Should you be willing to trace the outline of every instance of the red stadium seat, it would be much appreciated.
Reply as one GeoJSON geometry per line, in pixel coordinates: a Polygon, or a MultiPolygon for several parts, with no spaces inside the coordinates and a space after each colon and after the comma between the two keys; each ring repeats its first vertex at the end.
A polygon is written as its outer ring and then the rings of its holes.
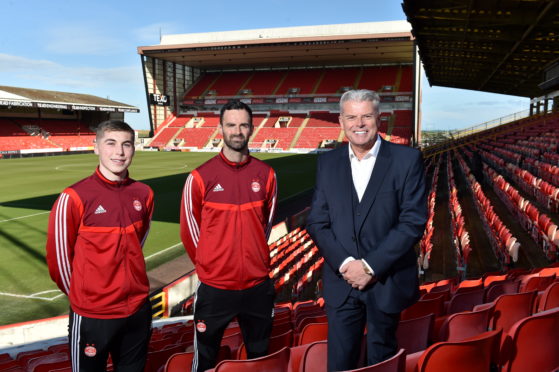
{"type": "Polygon", "coordinates": [[[437,343],[429,347],[420,357],[417,365],[419,372],[451,371],[456,372],[489,371],[492,359],[492,355],[500,339],[501,330],[487,332],[463,341],[437,343]]]}
{"type": "MultiPolygon", "coordinates": [[[[512,326],[517,321],[532,314],[533,305],[536,297],[536,292],[524,292],[526,293],[509,294],[501,295],[494,303],[494,309],[490,321],[490,328],[497,330],[502,329],[505,335],[512,326]]],[[[492,303],[479,305],[474,310],[479,310],[493,306],[492,303]]]]}
{"type": "Polygon", "coordinates": [[[434,315],[432,313],[421,317],[405,320],[400,320],[396,333],[396,337],[398,342],[398,346],[406,350],[406,353],[414,353],[423,350],[427,348],[434,321],[434,315]]]}
{"type": "Polygon", "coordinates": [[[462,312],[453,314],[446,318],[440,329],[439,340],[442,341],[460,341],[488,331],[489,321],[494,309],[494,306],[490,306],[480,310],[462,312]]]}
{"type": "Polygon", "coordinates": [[[307,347],[302,357],[301,358],[299,372],[325,372],[327,369],[327,341],[320,341],[311,344],[307,347]]]}
{"type": "MultiPolygon", "coordinates": [[[[285,347],[291,347],[293,343],[293,332],[294,331],[290,330],[282,334],[274,337],[270,337],[269,341],[268,352],[269,354],[274,353],[279,350],[285,347]]],[[[244,343],[242,343],[237,352],[237,360],[247,360],[247,354],[246,347],[244,343]]]]}
{"type": "Polygon", "coordinates": [[[244,360],[226,360],[218,363],[216,367],[209,371],[220,372],[243,372],[247,371],[256,372],[286,372],[289,366],[290,350],[288,347],[286,347],[272,354],[259,358],[244,360]]]}
{"type": "Polygon", "coordinates": [[[181,353],[177,353],[172,355],[167,361],[164,368],[164,372],[187,372],[191,370],[192,363],[194,355],[194,352],[183,352],[181,353]]]}
{"type": "Polygon", "coordinates": [[[361,368],[351,370],[345,372],[404,372],[406,363],[406,351],[402,348],[392,357],[382,362],[369,366],[361,368]]]}
{"type": "Polygon", "coordinates": [[[559,366],[559,308],[550,310],[527,317],[515,323],[509,331],[502,346],[501,357],[505,362],[502,371],[507,372],[542,371],[556,371],[559,366]]]}
{"type": "Polygon", "coordinates": [[[406,320],[421,317],[429,314],[433,314],[437,317],[442,315],[444,311],[444,298],[442,294],[441,296],[433,299],[425,300],[420,300],[408,308],[404,310],[401,314],[401,320],[406,320]]]}
{"type": "Polygon", "coordinates": [[[300,345],[309,344],[314,342],[319,341],[327,340],[328,336],[328,323],[326,322],[324,323],[311,323],[306,325],[301,332],[298,339],[297,344],[300,345]]]}
{"type": "Polygon", "coordinates": [[[484,297],[485,292],[481,285],[474,287],[479,289],[474,289],[455,294],[450,300],[448,304],[447,314],[453,314],[459,312],[468,311],[472,310],[475,306],[483,303],[484,297]]]}
{"type": "Polygon", "coordinates": [[[505,280],[507,281],[502,281],[491,283],[490,286],[485,289],[485,295],[484,302],[489,303],[487,302],[492,302],[500,296],[504,294],[511,294],[518,293],[518,289],[520,284],[520,282],[509,280],[505,280]]]}
{"type": "Polygon", "coordinates": [[[547,287],[547,288],[542,294],[539,300],[537,311],[539,312],[559,307],[559,282],[556,282],[547,287]]]}

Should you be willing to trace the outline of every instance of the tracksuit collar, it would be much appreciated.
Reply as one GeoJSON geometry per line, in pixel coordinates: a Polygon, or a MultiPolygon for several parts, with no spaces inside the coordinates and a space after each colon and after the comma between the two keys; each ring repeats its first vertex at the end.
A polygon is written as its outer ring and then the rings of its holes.
{"type": "Polygon", "coordinates": [[[248,156],[246,160],[242,162],[236,163],[238,162],[232,162],[227,159],[223,153],[223,149],[219,154],[219,155],[224,162],[229,166],[235,168],[239,168],[244,166],[250,162],[252,157],[250,154],[248,156]]]}
{"type": "Polygon", "coordinates": [[[108,179],[100,172],[99,167],[98,165],[95,171],[95,173],[99,179],[105,183],[113,186],[117,186],[129,183],[130,179],[128,170],[127,173],[126,178],[121,181],[113,181],[108,179]]]}

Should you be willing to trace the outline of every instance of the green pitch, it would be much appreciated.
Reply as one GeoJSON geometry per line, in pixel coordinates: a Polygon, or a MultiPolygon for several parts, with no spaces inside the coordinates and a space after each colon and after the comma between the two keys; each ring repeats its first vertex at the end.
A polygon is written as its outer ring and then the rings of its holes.
{"type": "MultiPolygon", "coordinates": [[[[0,325],[60,315],[68,311],[67,299],[50,279],[45,261],[45,242],[49,211],[61,191],[66,187],[91,174],[99,161],[94,154],[0,160],[0,325]]],[[[155,210],[150,234],[144,248],[148,270],[185,253],[179,238],[179,214],[181,190],[188,173],[216,153],[138,152],[130,169],[131,177],[144,182],[151,186],[155,194],[155,210]]],[[[280,208],[282,200],[312,187],[314,180],[316,156],[312,155],[272,154],[255,154],[275,168],[278,177],[280,208]]]]}

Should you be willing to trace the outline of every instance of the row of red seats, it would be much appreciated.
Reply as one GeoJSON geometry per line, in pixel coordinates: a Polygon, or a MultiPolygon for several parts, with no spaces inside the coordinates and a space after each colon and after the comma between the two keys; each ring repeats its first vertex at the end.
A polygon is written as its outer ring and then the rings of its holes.
{"type": "Polygon", "coordinates": [[[465,222],[461,206],[458,200],[458,193],[454,179],[454,175],[452,167],[452,160],[449,153],[447,153],[447,168],[449,197],[449,210],[451,218],[451,224],[452,242],[456,251],[457,265],[458,270],[460,270],[465,274],[465,270],[471,250],[469,234],[465,227],[465,222]]]}
{"type": "Polygon", "coordinates": [[[307,232],[303,229],[298,233],[290,238],[279,246],[270,249],[270,255],[271,259],[270,263],[272,271],[282,262],[288,257],[298,248],[302,246],[310,240],[310,237],[307,232]]]}
{"type": "Polygon", "coordinates": [[[494,169],[484,164],[484,172],[486,179],[490,181],[495,192],[507,207],[511,213],[515,215],[534,240],[541,246],[543,251],[548,258],[553,261],[557,255],[557,245],[559,242],[559,234],[556,226],[554,230],[543,230],[547,225],[540,226],[540,222],[550,221],[546,218],[540,220],[540,214],[537,208],[533,204],[521,197],[517,190],[504,179],[502,175],[498,174],[494,169]],[[550,240],[548,233],[553,233],[550,240]]]}
{"type": "Polygon", "coordinates": [[[533,196],[545,207],[552,212],[557,213],[559,210],[559,188],[556,187],[545,181],[540,178],[536,177],[528,171],[509,163],[506,167],[511,177],[524,192],[533,196]]]}
{"type": "MultiPolygon", "coordinates": [[[[528,286],[534,276],[526,282],[524,277],[517,278],[516,289],[523,283],[525,291],[505,293],[486,303],[481,302],[470,311],[453,312],[437,319],[441,326],[437,338],[431,340],[435,314],[431,306],[426,315],[410,318],[403,314],[397,333],[400,350],[393,358],[378,365],[358,369],[353,371],[427,371],[434,367],[436,371],[447,370],[449,366],[458,371],[489,370],[490,365],[501,367],[507,371],[524,371],[531,366],[540,370],[551,370],[559,365],[559,355],[554,352],[559,344],[556,334],[559,326],[559,283],[541,284],[547,288],[537,294],[528,286]],[[530,359],[535,347],[542,357],[535,362],[530,359]]],[[[315,317],[302,327],[299,336],[295,336],[294,329],[283,328],[279,325],[289,325],[287,312],[278,312],[273,325],[278,332],[287,331],[271,338],[270,356],[251,360],[243,360],[243,346],[230,348],[230,356],[236,356],[237,360],[221,360],[213,371],[243,371],[247,370],[286,371],[326,371],[327,323],[318,323],[321,315],[315,317]]],[[[193,356],[187,352],[174,355],[167,361],[164,372],[187,372],[193,356]]],[[[459,286],[453,298],[480,291],[469,283],[463,287],[459,286]]],[[[512,280],[493,280],[494,276],[485,279],[491,289],[512,283],[512,280]]],[[[233,325],[231,332],[237,331],[233,325]]],[[[440,302],[441,295],[435,299],[440,302]]],[[[299,320],[299,325],[306,322],[299,320]]]]}
{"type": "MultiPolygon", "coordinates": [[[[317,278],[320,275],[322,267],[324,263],[324,257],[320,257],[314,264],[310,266],[307,272],[303,274],[297,282],[295,289],[296,293],[301,293],[306,286],[310,283],[313,283],[317,278]]],[[[316,250],[315,254],[319,252],[316,250]]],[[[307,260],[311,258],[309,257],[307,260]]]]}
{"type": "MultiPolygon", "coordinates": [[[[434,219],[435,211],[436,194],[439,174],[442,157],[438,156],[432,174],[430,191],[427,199],[428,203],[428,217],[425,230],[419,245],[419,251],[418,262],[421,269],[426,270],[429,268],[429,264],[431,253],[433,246],[432,238],[434,233],[434,227],[433,223],[434,219]]],[[[425,168],[430,169],[432,165],[429,165],[425,168]]]]}
{"type": "Polygon", "coordinates": [[[524,162],[524,166],[529,170],[546,181],[552,184],[557,187],[559,187],[559,166],[548,163],[544,161],[539,161],[531,158],[527,158],[524,162]]]}
{"type": "Polygon", "coordinates": [[[315,245],[309,241],[306,246],[300,248],[292,255],[298,259],[291,259],[285,264],[280,264],[280,269],[278,274],[270,273],[270,274],[275,281],[276,292],[293,280],[297,280],[301,273],[302,266],[314,259],[318,254],[318,250],[315,245]]]}
{"type": "Polygon", "coordinates": [[[297,94],[305,95],[312,94],[330,94],[341,93],[343,88],[352,87],[394,92],[399,91],[411,92],[411,77],[413,73],[412,68],[406,67],[383,66],[383,67],[290,70],[278,71],[266,71],[215,73],[204,74],[185,94],[185,98],[196,98],[206,96],[230,96],[281,95],[294,94],[292,88],[297,88],[297,94]],[[398,74],[401,74],[400,87],[396,86],[398,74]]]}
{"type": "Polygon", "coordinates": [[[514,164],[519,164],[522,158],[520,154],[504,149],[496,145],[480,144],[477,146],[490,153],[494,153],[499,154],[499,157],[506,161],[510,162],[514,164]]]}
{"type": "Polygon", "coordinates": [[[460,153],[454,150],[453,153],[457,160],[465,176],[466,181],[473,196],[474,203],[479,216],[490,241],[494,252],[502,267],[507,267],[511,262],[511,257],[513,262],[518,261],[518,252],[520,248],[520,244],[507,227],[495,212],[490,201],[483,192],[481,186],[477,181],[472,173],[460,153]]]}

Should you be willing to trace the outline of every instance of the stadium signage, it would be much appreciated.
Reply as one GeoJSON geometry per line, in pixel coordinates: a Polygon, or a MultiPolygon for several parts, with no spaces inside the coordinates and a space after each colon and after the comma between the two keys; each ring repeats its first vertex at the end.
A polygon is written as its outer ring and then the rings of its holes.
{"type": "Polygon", "coordinates": [[[315,103],[326,103],[327,101],[326,97],[315,97],[314,100],[315,103]]]}
{"type": "Polygon", "coordinates": [[[71,106],[72,110],[90,111],[94,111],[97,109],[93,106],[87,106],[77,105],[73,105],[71,106]]]}
{"type": "Polygon", "coordinates": [[[139,109],[133,107],[127,108],[111,107],[88,105],[77,105],[54,103],[42,102],[22,101],[18,101],[0,100],[0,106],[5,106],[37,108],[57,109],[62,110],[89,111],[102,111],[109,112],[132,113],[138,113],[139,109]]]}
{"type": "Polygon", "coordinates": [[[3,106],[9,106],[28,107],[33,107],[33,103],[32,102],[18,101],[14,101],[0,100],[0,105],[3,106]]]}
{"type": "Polygon", "coordinates": [[[37,103],[37,107],[42,108],[61,109],[68,109],[68,105],[63,104],[45,103],[37,103]]]}
{"type": "Polygon", "coordinates": [[[154,93],[150,93],[150,100],[152,104],[160,106],[169,106],[170,104],[170,100],[168,95],[154,93]]]}

